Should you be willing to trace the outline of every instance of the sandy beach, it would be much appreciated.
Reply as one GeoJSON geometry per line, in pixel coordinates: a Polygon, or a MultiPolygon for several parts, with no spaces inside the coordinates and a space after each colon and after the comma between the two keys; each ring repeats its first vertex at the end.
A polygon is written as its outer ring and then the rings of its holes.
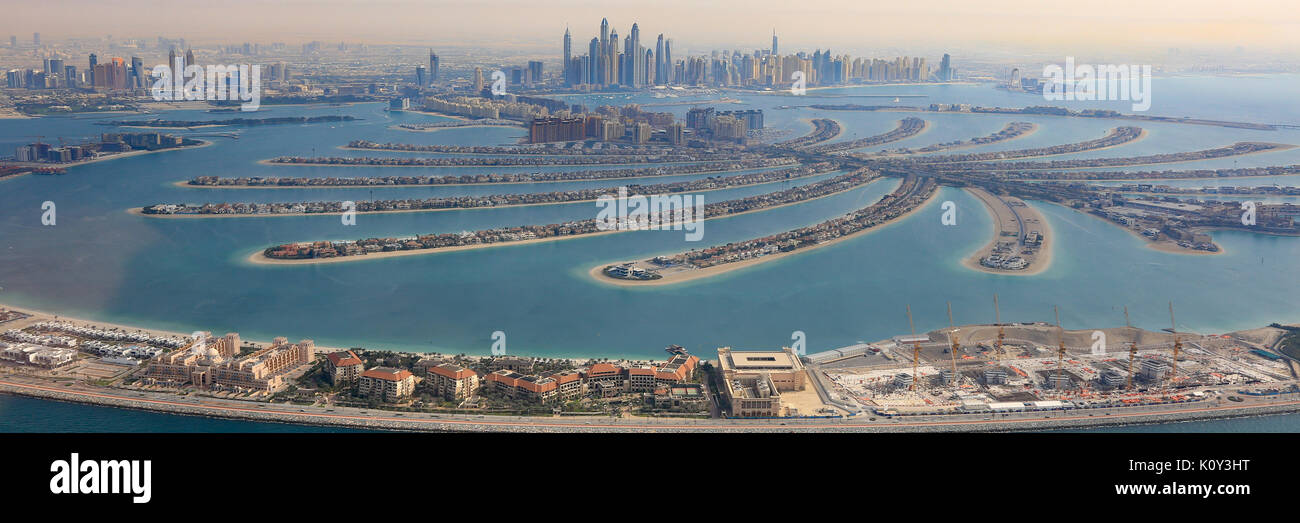
{"type": "MultiPolygon", "coordinates": [[[[586,238],[626,232],[631,232],[626,230],[614,230],[583,234],[484,244],[467,245],[441,248],[383,252],[357,256],[347,256],[331,258],[321,258],[286,260],[267,258],[261,250],[255,251],[246,258],[248,262],[261,265],[295,265],[344,262],[397,257],[404,256],[433,254],[476,249],[513,246],[580,238],[586,238]]],[[[727,215],[710,217],[704,220],[722,219],[781,208],[817,200],[868,186],[884,178],[875,178],[863,184],[840,191],[804,200],[727,215]]],[[[300,246],[313,242],[299,242],[300,246]]]]}
{"type": "Polygon", "coordinates": [[[466,186],[493,185],[537,184],[582,182],[620,180],[630,180],[679,176],[714,175],[748,171],[756,171],[771,170],[794,167],[801,164],[796,163],[762,167],[688,173],[662,174],[626,177],[559,180],[517,181],[511,182],[484,182],[433,184],[358,185],[340,185],[336,186],[322,185],[285,186],[281,185],[191,185],[185,180],[173,182],[175,186],[188,188],[209,189],[370,189],[427,187],[466,186]]]}
{"type": "MultiPolygon", "coordinates": [[[[1079,171],[1089,169],[1100,169],[1137,167],[1175,163],[1193,162],[1215,160],[1279,152],[1295,148],[1295,145],[1288,144],[1272,143],[1276,148],[1239,154],[1234,154],[1211,158],[1207,158],[1136,163],[1129,163],[1099,166],[1069,167],[1055,167],[1014,169],[1018,171],[1079,171]]],[[[1094,180],[1083,178],[1038,179],[1034,178],[1019,178],[1015,181],[1140,181],[1153,180],[1158,178],[1136,179],[1110,179],[1094,180]]],[[[1004,170],[1006,169],[978,169],[982,172],[1004,170]]],[[[1095,151],[1110,148],[1106,147],[1089,151],[1095,151]]],[[[1183,179],[1196,179],[1194,178],[1179,178],[1183,179]]]]}
{"type": "MultiPolygon", "coordinates": [[[[56,320],[69,322],[81,326],[92,327],[104,329],[117,329],[128,332],[142,332],[154,336],[190,338],[191,333],[133,326],[103,321],[83,319],[30,308],[3,303],[0,303],[0,308],[22,312],[32,316],[28,318],[0,324],[0,329],[6,330],[13,329],[22,329],[39,322],[56,320]]],[[[345,350],[345,348],[317,346],[317,351],[330,352],[345,350]]],[[[269,345],[272,340],[259,340],[245,339],[244,341],[265,345],[269,345]]],[[[218,336],[223,333],[213,333],[218,336]]]]}
{"type": "MultiPolygon", "coordinates": [[[[481,168],[488,167],[511,168],[562,167],[591,167],[629,165],[654,165],[687,164],[708,162],[712,160],[666,161],[650,162],[646,161],[578,164],[529,164],[507,165],[402,165],[380,164],[375,165],[363,164],[296,163],[284,162],[275,162],[270,159],[264,159],[255,162],[262,165],[316,167],[344,167],[399,168],[481,168]]],[[[402,152],[400,151],[382,151],[386,152],[402,152]]]]}
{"type": "Polygon", "coordinates": [[[992,253],[996,244],[1004,238],[1013,238],[1009,236],[1001,236],[1004,229],[1019,236],[1019,225],[1010,208],[993,195],[982,189],[968,186],[965,190],[979,199],[988,211],[992,220],[992,239],[973,254],[962,261],[962,265],[970,269],[991,274],[1022,276],[1030,276],[1042,273],[1051,265],[1053,254],[1052,246],[1055,235],[1049,223],[1042,214],[1027,203],[1018,211],[1026,223],[1026,228],[1033,230],[1036,226],[1043,236],[1043,241],[1035,255],[1023,257],[1031,263],[1028,269],[1021,271],[1002,270],[985,267],[979,263],[980,259],[992,253]]]}
{"type": "Polygon", "coordinates": [[[189,150],[207,147],[214,144],[212,141],[194,139],[201,143],[197,145],[176,147],[172,148],[154,150],[150,151],[146,150],[139,150],[119,153],[97,158],[67,163],[47,163],[25,162],[0,162],[0,164],[30,167],[59,168],[68,168],[106,161],[151,154],[185,150],[189,150]]]}
{"type": "Polygon", "coordinates": [[[935,153],[955,151],[984,146],[1012,142],[1027,137],[1034,134],[1039,130],[1039,126],[1035,123],[1029,122],[1031,127],[1027,132],[1006,139],[981,143],[965,143],[941,148],[929,151],[916,151],[905,153],[893,153],[876,156],[871,156],[872,159],[883,159],[910,156],[923,155],[927,155],[935,153]]]}
{"type": "MultiPolygon", "coordinates": [[[[126,210],[128,214],[152,218],[257,218],[280,217],[324,216],[342,216],[342,212],[302,213],[249,214],[145,214],[142,207],[137,207],[126,210]]],[[[405,209],[374,211],[357,211],[355,215],[380,214],[391,214],[450,211],[463,211],[556,205],[589,203],[596,202],[597,198],[558,202],[546,202],[490,206],[457,208],[405,209]]],[[[706,189],[692,190],[691,194],[712,192],[721,190],[754,187],[803,179],[822,175],[830,173],[822,173],[796,178],[775,180],[758,183],[706,189]]]]}
{"type": "MultiPolygon", "coordinates": [[[[1177,243],[1172,241],[1152,241],[1148,238],[1144,236],[1138,231],[1129,227],[1125,227],[1090,213],[1079,213],[1120,228],[1126,231],[1143,242],[1147,248],[1166,253],[1199,256],[1224,254],[1226,251],[1220,244],[1219,251],[1214,252],[1191,249],[1186,249],[1177,245],[1177,243]]],[[[1195,228],[1194,230],[1201,231],[1207,229],[1195,228]]]]}
{"type": "Polygon", "coordinates": [[[710,277],[803,253],[829,246],[880,230],[899,222],[931,204],[938,193],[937,189],[927,200],[910,211],[881,224],[813,246],[747,260],[719,265],[702,269],[687,270],[671,273],[659,279],[646,281],[626,280],[608,277],[602,272],[605,267],[629,262],[625,261],[601,264],[591,268],[587,273],[592,279],[605,284],[630,287],[645,286],[658,286],[674,284],[710,277]]]}

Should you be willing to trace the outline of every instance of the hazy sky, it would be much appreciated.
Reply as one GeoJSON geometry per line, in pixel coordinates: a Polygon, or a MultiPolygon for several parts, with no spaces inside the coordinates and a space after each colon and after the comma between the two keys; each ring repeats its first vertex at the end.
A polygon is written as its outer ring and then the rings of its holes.
{"type": "Polygon", "coordinates": [[[974,46],[1029,49],[1094,51],[1167,47],[1267,50],[1300,50],[1300,13],[1295,0],[1094,0],[1076,1],[1022,0],[893,0],[886,2],[859,0],[750,0],[724,1],[656,0],[644,2],[568,0],[279,0],[1,0],[0,39],[12,34],[27,42],[35,30],[50,40],[72,37],[183,37],[195,42],[220,43],[245,41],[297,43],[310,40],[413,44],[494,43],[504,46],[556,45],[567,22],[579,48],[596,33],[603,16],[625,37],[633,22],[639,22],[643,40],[653,44],[654,36],[664,31],[682,47],[696,52],[714,48],[765,48],[774,26],[786,51],[831,46],[844,50],[917,46],[957,49],[974,46]]]}

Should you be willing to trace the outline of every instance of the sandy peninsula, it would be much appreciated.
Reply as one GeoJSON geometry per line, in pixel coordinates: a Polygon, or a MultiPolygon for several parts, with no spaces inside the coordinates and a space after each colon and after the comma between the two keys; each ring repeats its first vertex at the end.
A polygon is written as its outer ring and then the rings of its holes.
{"type": "MultiPolygon", "coordinates": [[[[325,216],[342,216],[342,212],[300,213],[235,214],[145,214],[142,207],[135,207],[127,210],[128,214],[154,218],[257,218],[280,217],[325,216]]],[[[464,211],[571,204],[591,203],[598,201],[595,199],[499,205],[493,206],[440,208],[422,209],[403,209],[372,211],[356,211],[355,215],[380,214],[392,214],[451,211],[464,211]]],[[[731,189],[746,188],[806,179],[831,173],[820,173],[797,178],[780,179],[758,183],[695,190],[689,191],[693,194],[731,189]]],[[[526,183],[524,182],[508,182],[512,183],[526,183]]]]}
{"type": "Polygon", "coordinates": [[[606,284],[629,287],[643,287],[669,285],[710,277],[807,252],[839,243],[877,231],[899,222],[925,207],[929,206],[938,194],[937,189],[926,201],[909,211],[884,223],[815,245],[791,251],[774,254],[737,262],[728,263],[702,269],[681,270],[666,274],[661,278],[653,280],[626,280],[608,277],[603,272],[604,267],[626,263],[626,261],[600,264],[590,269],[587,274],[596,281],[606,284]]]}
{"type": "Polygon", "coordinates": [[[993,223],[993,236],[983,247],[962,261],[962,265],[973,270],[993,274],[1023,276],[1037,275],[1049,268],[1052,262],[1054,234],[1049,223],[1041,213],[1026,203],[1022,206],[1017,206],[1015,212],[1009,205],[1010,201],[1025,203],[1017,198],[1007,197],[1000,198],[982,189],[968,186],[965,190],[979,199],[988,210],[993,223]],[[980,259],[991,254],[999,241],[1017,241],[1022,233],[1020,229],[1022,219],[1027,233],[1032,230],[1038,230],[1043,236],[1042,243],[1033,255],[1020,255],[1031,263],[1026,270],[1005,270],[986,267],[979,263],[980,259]],[[1016,213],[1020,214],[1020,219],[1016,219],[1016,213]]]}
{"type": "Polygon", "coordinates": [[[801,164],[793,163],[762,167],[756,167],[715,171],[703,171],[691,173],[674,173],[624,177],[553,180],[520,181],[506,182],[487,182],[428,184],[357,185],[304,185],[300,186],[290,185],[193,185],[184,180],[172,183],[178,187],[205,189],[371,189],[464,186],[496,185],[538,184],[607,181],[616,180],[632,180],[650,178],[662,178],[678,176],[707,176],[748,171],[760,171],[796,167],[801,164]]]}
{"type": "MultiPolygon", "coordinates": [[[[330,258],[288,259],[275,259],[266,257],[261,249],[252,253],[245,259],[250,263],[262,265],[298,265],[358,261],[416,255],[423,255],[488,248],[505,247],[592,237],[627,232],[629,230],[611,230],[592,233],[514,241],[438,248],[394,251],[330,258]]],[[[813,198],[770,207],[766,207],[723,216],[715,216],[704,219],[709,220],[724,219],[754,213],[772,210],[813,201],[865,187],[878,182],[884,178],[875,178],[863,184],[813,198]]],[[[306,245],[313,242],[299,242],[299,245],[306,245]]]]}
{"type": "Polygon", "coordinates": [[[13,162],[0,162],[0,164],[36,168],[40,167],[47,168],[68,168],[124,158],[176,151],[197,149],[214,145],[211,141],[195,139],[200,144],[188,146],[183,146],[153,150],[138,150],[108,155],[92,159],[66,163],[13,162]]]}

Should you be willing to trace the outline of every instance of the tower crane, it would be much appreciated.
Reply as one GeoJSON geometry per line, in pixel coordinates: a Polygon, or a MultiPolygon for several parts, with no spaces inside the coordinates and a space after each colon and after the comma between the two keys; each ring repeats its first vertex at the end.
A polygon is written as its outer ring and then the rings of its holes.
{"type": "Polygon", "coordinates": [[[1130,333],[1133,337],[1130,342],[1128,368],[1127,389],[1132,390],[1133,386],[1133,370],[1134,360],[1137,352],[1136,333],[1130,324],[1128,311],[1125,305],[1124,311],[1126,326],[1130,331],[1130,333]]]}
{"type": "Polygon", "coordinates": [[[1171,319],[1171,332],[1173,335],[1173,351],[1172,368],[1170,384],[1176,387],[1178,358],[1180,354],[1182,346],[1176,330],[1176,323],[1174,315],[1174,311],[1171,300],[1169,303],[1169,308],[1171,319]]]}
{"type": "Polygon", "coordinates": [[[1005,338],[1005,333],[1004,328],[1000,320],[1000,312],[997,294],[994,294],[995,318],[995,323],[998,328],[997,338],[995,344],[995,356],[1000,362],[1001,355],[1004,351],[1003,345],[1005,338]]]}
{"type": "Polygon", "coordinates": [[[913,339],[914,352],[913,357],[913,364],[912,383],[910,391],[917,391],[919,356],[921,348],[919,341],[916,338],[913,320],[909,303],[906,307],[909,324],[909,328],[913,339]]]}
{"type": "Polygon", "coordinates": [[[1054,305],[1054,311],[1058,333],[1058,361],[1056,385],[1057,387],[1061,387],[1064,362],[1064,357],[1066,353],[1066,350],[1063,338],[1064,331],[1060,324],[1059,317],[1059,308],[1054,305]]]}
{"type": "Polygon", "coordinates": [[[950,329],[948,334],[950,343],[950,354],[952,362],[953,380],[954,384],[960,384],[960,375],[957,370],[956,353],[960,347],[958,339],[955,335],[957,331],[953,324],[953,320],[950,302],[947,302],[947,309],[950,329]]]}

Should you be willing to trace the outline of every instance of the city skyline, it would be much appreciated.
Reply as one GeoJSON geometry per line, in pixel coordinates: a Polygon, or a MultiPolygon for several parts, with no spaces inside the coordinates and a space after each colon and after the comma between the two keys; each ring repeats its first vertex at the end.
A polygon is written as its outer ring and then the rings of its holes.
{"type": "Polygon", "coordinates": [[[628,32],[635,21],[648,36],[671,32],[682,51],[699,52],[712,48],[765,48],[774,27],[785,50],[830,46],[854,52],[899,46],[981,46],[967,51],[998,50],[1105,52],[1179,49],[1232,51],[1245,46],[1254,51],[1288,52],[1300,45],[1300,37],[1292,29],[1300,24],[1300,17],[1282,0],[1265,0],[1235,5],[1232,17],[1224,17],[1214,2],[1199,0],[1182,3],[1177,14],[1162,8],[1103,0],[1082,8],[1013,0],[988,2],[975,6],[932,0],[900,5],[873,6],[850,2],[826,2],[794,8],[777,2],[721,2],[703,6],[677,1],[661,2],[655,5],[599,5],[581,1],[559,1],[541,5],[510,0],[488,4],[394,0],[378,3],[333,2],[329,9],[304,10],[302,1],[288,1],[272,7],[241,0],[210,6],[197,6],[187,18],[155,20],[140,13],[163,12],[155,0],[131,0],[105,5],[77,0],[42,2],[39,9],[17,9],[0,22],[0,34],[17,36],[20,42],[30,42],[34,31],[43,33],[46,42],[74,38],[184,36],[195,42],[228,42],[234,40],[301,42],[316,40],[351,40],[377,44],[444,45],[474,45],[491,42],[500,49],[553,47],[554,36],[593,17],[608,18],[612,28],[628,32]]]}

